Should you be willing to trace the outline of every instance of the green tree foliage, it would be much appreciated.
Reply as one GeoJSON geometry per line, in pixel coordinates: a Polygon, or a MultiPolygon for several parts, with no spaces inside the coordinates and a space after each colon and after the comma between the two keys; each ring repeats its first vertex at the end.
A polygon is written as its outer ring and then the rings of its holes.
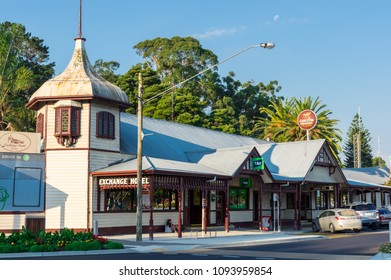
{"type": "Polygon", "coordinates": [[[374,166],[373,161],[372,148],[370,144],[372,138],[371,137],[369,131],[363,126],[362,118],[356,113],[348,130],[346,138],[344,145],[344,156],[345,154],[344,165],[348,168],[358,167],[358,161],[355,165],[355,160],[357,161],[357,157],[355,158],[355,151],[354,147],[356,142],[356,147],[361,146],[361,167],[370,167],[374,166]]]}
{"type": "Polygon", "coordinates": [[[386,165],[386,163],[384,159],[380,157],[374,157],[372,163],[372,164],[375,168],[376,166],[379,167],[385,167],[386,165]]]}
{"type": "Polygon", "coordinates": [[[99,60],[96,60],[93,66],[94,70],[96,71],[98,75],[110,82],[115,84],[118,79],[118,75],[115,74],[115,72],[120,66],[121,65],[117,62],[113,61],[106,62],[101,59],[97,59],[99,60]]]}
{"type": "Polygon", "coordinates": [[[154,94],[158,94],[168,89],[173,89],[160,96],[153,104],[145,104],[145,111],[149,112],[153,112],[153,117],[185,123],[202,126],[205,121],[205,111],[209,104],[214,92],[213,90],[214,84],[219,84],[218,75],[215,74],[216,69],[212,69],[200,75],[198,73],[216,64],[218,59],[213,52],[202,47],[199,41],[191,37],[174,37],[170,39],[166,38],[158,38],[141,42],[134,47],[139,55],[146,60],[146,65],[155,72],[161,81],[160,88],[165,89],[154,94]],[[183,81],[194,76],[197,76],[185,83],[180,83],[183,81]],[[174,87],[179,84],[180,86],[174,87]]]}
{"type": "Polygon", "coordinates": [[[44,64],[49,60],[48,47],[43,45],[43,40],[28,33],[23,25],[9,22],[0,23],[0,130],[9,130],[34,131],[35,125],[35,121],[34,112],[26,109],[24,107],[32,93],[39,88],[41,84],[54,75],[54,63],[44,64]]]}
{"type": "Polygon", "coordinates": [[[259,111],[260,107],[268,106],[271,100],[277,100],[275,93],[280,91],[281,87],[279,86],[277,81],[271,81],[267,86],[262,83],[254,85],[251,81],[243,84],[239,81],[234,79],[235,74],[231,71],[228,76],[223,78],[223,82],[216,92],[213,99],[210,101],[211,105],[211,112],[208,121],[207,127],[210,128],[220,130],[226,132],[244,135],[258,137],[259,133],[254,130],[255,120],[267,116],[259,111]]]}
{"type": "Polygon", "coordinates": [[[326,105],[321,103],[319,98],[314,99],[311,97],[298,99],[296,98],[292,98],[285,100],[280,99],[276,101],[271,101],[270,106],[260,108],[260,111],[268,116],[267,118],[257,120],[255,127],[255,129],[260,131],[262,138],[269,139],[276,142],[285,142],[306,140],[307,136],[306,132],[299,127],[297,123],[297,118],[301,111],[308,109],[314,111],[317,116],[317,125],[310,131],[311,139],[325,139],[328,143],[334,155],[338,159],[339,154],[342,150],[339,144],[342,141],[341,132],[336,126],[339,120],[329,118],[332,112],[326,108],[326,105]]]}

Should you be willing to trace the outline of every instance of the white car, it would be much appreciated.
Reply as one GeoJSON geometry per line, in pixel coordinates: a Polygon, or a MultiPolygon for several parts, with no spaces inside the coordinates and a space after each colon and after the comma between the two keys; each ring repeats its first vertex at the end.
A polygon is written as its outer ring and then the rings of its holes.
{"type": "Polygon", "coordinates": [[[312,229],[314,232],[323,231],[329,231],[333,233],[337,231],[352,230],[358,233],[362,228],[362,222],[355,210],[351,209],[329,209],[322,212],[318,217],[313,220],[312,225],[312,229]]]}

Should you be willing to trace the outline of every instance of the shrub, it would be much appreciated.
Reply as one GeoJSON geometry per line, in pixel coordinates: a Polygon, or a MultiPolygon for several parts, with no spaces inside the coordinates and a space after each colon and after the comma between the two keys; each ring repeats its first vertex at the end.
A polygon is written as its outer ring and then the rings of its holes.
{"type": "Polygon", "coordinates": [[[384,242],[386,243],[382,243],[379,247],[379,252],[386,253],[390,253],[391,255],[391,242],[384,242]]]}
{"type": "Polygon", "coordinates": [[[108,250],[109,249],[124,249],[124,245],[121,243],[109,241],[106,246],[108,250]]]}
{"type": "Polygon", "coordinates": [[[43,231],[43,230],[38,233],[33,233],[23,227],[22,232],[14,232],[7,236],[3,233],[0,234],[0,253],[36,252],[48,252],[64,250],[69,251],[81,251],[92,250],[109,249],[122,249],[123,245],[120,243],[110,242],[105,238],[94,235],[90,232],[80,232],[76,233],[71,229],[64,229],[59,232],[52,233],[43,231]]]}

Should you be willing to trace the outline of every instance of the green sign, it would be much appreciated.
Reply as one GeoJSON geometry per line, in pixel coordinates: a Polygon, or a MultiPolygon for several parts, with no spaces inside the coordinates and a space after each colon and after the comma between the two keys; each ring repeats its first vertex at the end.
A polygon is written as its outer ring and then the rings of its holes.
{"type": "Polygon", "coordinates": [[[238,179],[240,180],[240,187],[249,188],[253,187],[252,186],[252,182],[251,178],[242,178],[238,179]]]}
{"type": "Polygon", "coordinates": [[[261,157],[257,158],[252,158],[252,170],[261,171],[259,170],[264,170],[264,159],[261,157]]]}

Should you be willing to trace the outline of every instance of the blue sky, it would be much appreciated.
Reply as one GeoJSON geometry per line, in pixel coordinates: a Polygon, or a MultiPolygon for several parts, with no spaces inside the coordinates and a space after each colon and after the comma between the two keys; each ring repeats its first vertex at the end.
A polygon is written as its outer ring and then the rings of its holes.
{"type": "MultiPolygon", "coordinates": [[[[132,47],[139,42],[158,37],[193,36],[199,40],[204,48],[212,50],[222,60],[251,45],[263,42],[274,42],[277,46],[274,50],[251,49],[224,63],[218,69],[222,77],[230,71],[235,72],[237,79],[243,82],[250,81],[267,83],[272,80],[278,80],[283,89],[278,95],[289,97],[318,97],[333,113],[331,117],[339,120],[338,128],[342,129],[344,138],[356,112],[360,112],[364,125],[372,136],[373,155],[383,157],[387,162],[391,152],[391,133],[389,119],[391,68],[391,19],[389,15],[391,1],[387,0],[317,0],[268,0],[212,0],[208,1],[150,0],[137,1],[125,0],[83,0],[83,35],[86,39],[87,52],[92,63],[98,59],[118,61],[121,65],[118,73],[123,74],[133,65],[141,61],[132,47]]],[[[8,21],[22,23],[32,35],[40,37],[49,48],[51,62],[55,62],[57,75],[64,70],[72,54],[78,30],[78,0],[0,0],[0,22],[8,21]]]]}

